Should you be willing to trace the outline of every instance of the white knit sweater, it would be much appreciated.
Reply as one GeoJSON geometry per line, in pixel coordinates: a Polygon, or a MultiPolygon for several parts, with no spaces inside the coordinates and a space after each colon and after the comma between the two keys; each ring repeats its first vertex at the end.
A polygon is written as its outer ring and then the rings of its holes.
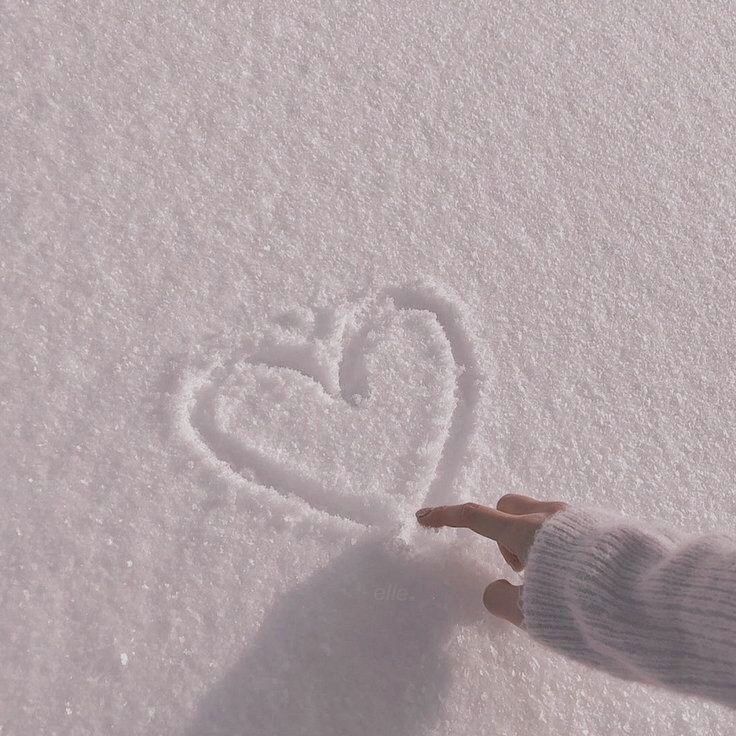
{"type": "Polygon", "coordinates": [[[549,517],[537,532],[525,568],[521,606],[528,634],[543,644],[574,659],[624,679],[663,686],[682,693],[704,697],[736,708],[736,537],[724,533],[686,534],[659,524],[653,525],[623,517],[614,512],[593,507],[570,507],[549,517]]]}

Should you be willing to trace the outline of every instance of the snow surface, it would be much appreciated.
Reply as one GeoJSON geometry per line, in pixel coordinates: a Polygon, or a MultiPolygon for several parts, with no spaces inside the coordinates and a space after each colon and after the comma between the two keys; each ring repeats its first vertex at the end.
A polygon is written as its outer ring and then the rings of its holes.
{"type": "Polygon", "coordinates": [[[457,530],[419,531],[410,516],[421,504],[472,500],[493,505],[506,492],[610,507],[650,520],[706,531],[733,527],[736,409],[734,372],[736,27],[730,4],[586,2],[448,3],[5,3],[0,11],[0,279],[0,467],[3,507],[0,531],[0,734],[248,734],[254,736],[731,733],[735,716],[718,705],[611,678],[549,652],[481,607],[482,588],[497,577],[520,583],[494,545],[457,530]]]}

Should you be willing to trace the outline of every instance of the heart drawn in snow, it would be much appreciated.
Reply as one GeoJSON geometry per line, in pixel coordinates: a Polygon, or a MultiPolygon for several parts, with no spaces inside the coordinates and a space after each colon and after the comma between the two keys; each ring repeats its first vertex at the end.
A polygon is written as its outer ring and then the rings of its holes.
{"type": "Polygon", "coordinates": [[[360,303],[329,310],[294,309],[281,315],[256,351],[212,364],[205,372],[191,372],[184,384],[182,411],[184,433],[210,465],[228,474],[307,504],[311,509],[367,526],[405,523],[419,506],[456,501],[455,479],[463,462],[474,425],[481,378],[459,304],[434,286],[415,285],[387,289],[360,303]]]}

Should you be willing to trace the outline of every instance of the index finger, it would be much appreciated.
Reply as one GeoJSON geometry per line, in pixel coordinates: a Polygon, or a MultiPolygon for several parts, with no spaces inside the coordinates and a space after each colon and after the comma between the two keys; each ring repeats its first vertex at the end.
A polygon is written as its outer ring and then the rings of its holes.
{"type": "Polygon", "coordinates": [[[470,529],[478,534],[499,542],[506,543],[511,541],[510,536],[519,520],[520,516],[507,513],[475,503],[464,503],[457,505],[431,507],[427,509],[422,509],[416,513],[419,524],[426,527],[437,528],[445,526],[470,529]]]}

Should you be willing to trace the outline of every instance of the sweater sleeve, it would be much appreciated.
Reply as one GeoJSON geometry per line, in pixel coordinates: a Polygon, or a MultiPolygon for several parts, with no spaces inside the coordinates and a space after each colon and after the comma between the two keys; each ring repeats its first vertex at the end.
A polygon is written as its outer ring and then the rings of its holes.
{"type": "Polygon", "coordinates": [[[527,559],[520,606],[524,616],[524,628],[533,639],[577,661],[628,680],[663,686],[686,694],[699,696],[736,708],[736,538],[725,533],[686,534],[661,524],[646,524],[600,508],[571,506],[549,517],[537,531],[527,559]]]}

